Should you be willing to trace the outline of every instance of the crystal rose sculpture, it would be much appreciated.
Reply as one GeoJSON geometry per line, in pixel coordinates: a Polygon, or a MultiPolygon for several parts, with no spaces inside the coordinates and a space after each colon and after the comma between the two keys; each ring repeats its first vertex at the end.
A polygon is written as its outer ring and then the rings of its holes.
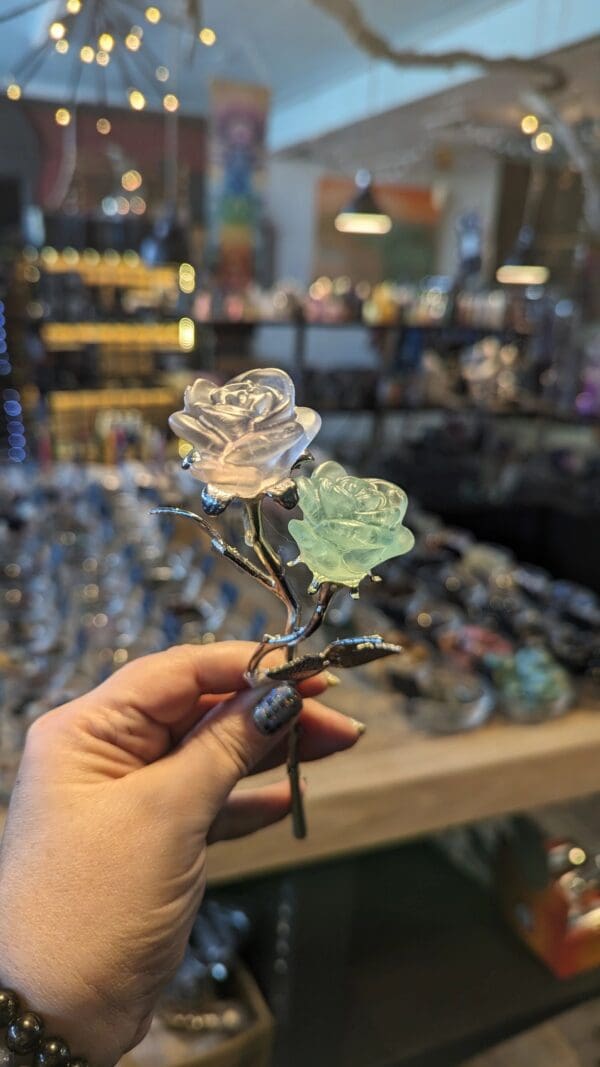
{"type": "Polygon", "coordinates": [[[295,488],[289,472],[318,432],[321,424],[320,416],[310,408],[296,408],[294,384],[288,374],[279,369],[253,369],[236,377],[221,387],[206,379],[198,378],[185,392],[183,410],[171,415],[169,422],[173,432],[191,446],[185,462],[195,476],[206,485],[202,496],[205,511],[217,515],[233,498],[252,499],[267,493],[293,506],[295,502],[295,488]]]}
{"type": "Polygon", "coordinates": [[[413,534],[402,523],[407,507],[407,496],[401,488],[385,481],[349,476],[339,463],[327,460],[314,471],[311,478],[298,478],[299,502],[305,518],[289,522],[289,531],[301,550],[297,562],[305,563],[314,575],[313,589],[327,583],[347,586],[356,591],[361,580],[371,572],[372,568],[392,557],[406,553],[414,544],[413,534]]]}
{"type": "MultiPolygon", "coordinates": [[[[298,684],[330,667],[349,668],[402,652],[401,648],[375,633],[331,641],[322,652],[299,653],[297,648],[320,628],[333,599],[344,585],[357,595],[359,582],[379,563],[409,550],[414,542],[412,533],[402,524],[408,503],[402,489],[381,480],[350,477],[336,462],[325,462],[309,478],[292,479],[292,473],[310,454],[305,451],[321,427],[320,415],[308,408],[296,408],[293,381],[280,369],[257,369],[242,374],[220,387],[205,379],[198,379],[185,391],[184,408],[170,417],[170,426],[179,439],[183,464],[202,484],[203,516],[183,507],[159,506],[152,513],[192,520],[209,539],[211,549],[275,596],[285,609],[285,628],[281,634],[265,634],[249,659],[246,677],[250,685],[261,684],[266,678],[298,684]],[[305,517],[288,525],[300,548],[299,560],[307,564],[314,576],[310,591],[318,595],[308,619],[288,574],[281,550],[267,538],[264,519],[265,498],[270,496],[289,509],[300,501],[305,517]],[[233,499],[240,501],[244,548],[229,543],[209,516],[218,516],[233,499]],[[263,667],[266,656],[279,649],[285,658],[275,667],[263,667]]],[[[299,774],[299,726],[296,721],[289,732],[288,759],[294,836],[304,838],[306,828],[299,774]]]]}

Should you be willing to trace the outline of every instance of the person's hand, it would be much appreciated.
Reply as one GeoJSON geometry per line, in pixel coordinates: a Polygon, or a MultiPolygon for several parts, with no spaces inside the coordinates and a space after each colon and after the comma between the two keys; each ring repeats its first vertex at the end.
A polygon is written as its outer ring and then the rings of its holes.
{"type": "MultiPolygon", "coordinates": [[[[208,842],[253,832],[285,816],[290,808],[289,782],[230,794],[242,776],[285,762],[286,734],[301,703],[295,691],[285,686],[282,699],[264,698],[273,688],[244,689],[244,671],[254,647],[242,642],[205,646],[183,646],[132,662],[90,693],[42,717],[30,729],[9,812],[0,855],[0,985],[16,990],[28,1008],[43,1015],[47,1030],[63,1037],[95,1067],[110,1067],[145,1035],[159,994],[180,963],[205,887],[208,842]]],[[[316,759],[353,745],[361,734],[358,725],[312,700],[327,684],[319,677],[303,684],[301,759],[316,759]]]]}

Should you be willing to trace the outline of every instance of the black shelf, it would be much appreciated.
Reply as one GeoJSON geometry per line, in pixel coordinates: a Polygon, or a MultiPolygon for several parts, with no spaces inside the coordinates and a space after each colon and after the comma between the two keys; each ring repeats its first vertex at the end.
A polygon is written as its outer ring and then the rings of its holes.
{"type": "Polygon", "coordinates": [[[560,982],[521,944],[500,918],[491,895],[451,865],[431,843],[423,841],[220,889],[221,898],[246,906],[255,923],[255,937],[249,947],[250,960],[279,1023],[274,1067],[303,1067],[309,1061],[317,1067],[343,1063],[344,1067],[458,1067],[466,1058],[557,1013],[600,993],[600,970],[591,971],[560,982]],[[274,917],[281,899],[293,902],[289,939],[292,952],[285,981],[278,979],[274,968],[275,954],[274,917]],[[460,963],[460,979],[457,983],[457,959],[460,963]]]}
{"type": "Polygon", "coordinates": [[[320,410],[323,415],[341,414],[400,415],[440,414],[461,416],[465,414],[482,418],[504,420],[527,419],[571,425],[584,426],[600,426],[600,416],[571,415],[564,413],[554,413],[550,411],[531,411],[527,410],[493,411],[468,405],[456,407],[437,405],[403,406],[340,407],[328,408],[321,403],[320,410]]]}

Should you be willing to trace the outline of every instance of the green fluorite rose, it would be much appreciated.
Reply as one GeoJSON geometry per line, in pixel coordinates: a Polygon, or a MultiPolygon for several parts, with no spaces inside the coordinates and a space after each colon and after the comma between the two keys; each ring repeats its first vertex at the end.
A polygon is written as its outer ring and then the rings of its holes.
{"type": "Polygon", "coordinates": [[[316,585],[330,582],[355,588],[374,567],[391,558],[405,553],[413,547],[414,535],[402,524],[408,501],[402,489],[389,482],[350,476],[339,463],[328,461],[318,467],[310,478],[300,477],[297,482],[303,519],[290,521],[289,529],[300,550],[299,559],[312,571],[316,585]]]}

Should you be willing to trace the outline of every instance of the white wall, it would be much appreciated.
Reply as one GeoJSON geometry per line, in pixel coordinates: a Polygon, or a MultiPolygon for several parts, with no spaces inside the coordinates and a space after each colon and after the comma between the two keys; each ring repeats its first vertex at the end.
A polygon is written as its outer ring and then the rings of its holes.
{"type": "Polygon", "coordinates": [[[475,149],[456,149],[454,167],[437,180],[446,187],[446,199],[438,234],[436,261],[437,273],[450,274],[456,270],[456,245],[455,224],[458,217],[469,210],[478,212],[482,221],[485,254],[484,274],[489,280],[495,261],[495,250],[494,243],[502,161],[487,150],[475,149]]]}
{"type": "Polygon", "coordinates": [[[277,279],[293,279],[305,285],[312,280],[312,269],[314,246],[314,232],[316,224],[316,192],[318,180],[325,170],[319,164],[303,161],[271,159],[269,163],[269,173],[267,197],[267,212],[276,229],[276,255],[275,274],[277,279]]]}

